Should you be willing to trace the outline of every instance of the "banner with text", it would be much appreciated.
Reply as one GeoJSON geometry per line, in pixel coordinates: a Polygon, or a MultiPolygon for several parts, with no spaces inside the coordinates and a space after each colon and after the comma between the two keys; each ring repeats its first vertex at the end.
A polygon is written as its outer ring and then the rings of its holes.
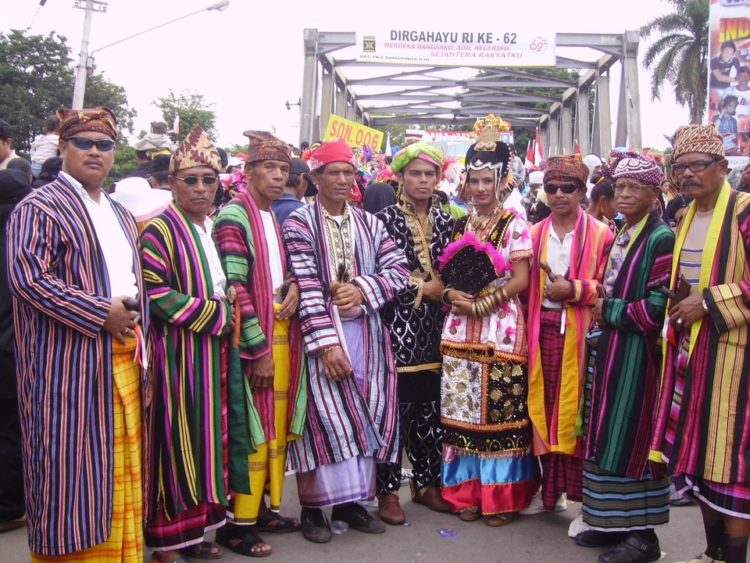
{"type": "Polygon", "coordinates": [[[363,62],[415,65],[485,66],[515,67],[520,66],[555,66],[555,31],[527,30],[513,25],[482,30],[460,31],[445,31],[426,29],[389,29],[356,33],[357,60],[363,62]]]}
{"type": "Polygon", "coordinates": [[[733,169],[747,164],[750,145],[750,20],[748,9],[749,0],[711,0],[711,6],[709,28],[709,56],[707,109],[706,118],[708,123],[713,123],[723,137],[725,152],[733,169]]]}
{"type": "Polygon", "coordinates": [[[382,144],[384,135],[382,132],[353,121],[352,121],[331,113],[323,140],[326,141],[340,138],[347,142],[351,147],[359,147],[368,146],[378,153],[382,144]]]}

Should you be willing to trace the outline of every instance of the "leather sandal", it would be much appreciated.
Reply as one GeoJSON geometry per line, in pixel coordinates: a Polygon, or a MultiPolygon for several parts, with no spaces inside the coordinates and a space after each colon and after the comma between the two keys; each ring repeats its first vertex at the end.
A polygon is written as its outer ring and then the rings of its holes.
{"type": "Polygon", "coordinates": [[[507,525],[514,521],[518,516],[518,512],[514,513],[504,513],[491,515],[486,518],[486,524],[491,527],[502,527],[507,525]]]}
{"type": "Polygon", "coordinates": [[[465,522],[472,522],[481,519],[481,513],[479,507],[470,507],[462,509],[458,512],[459,519],[465,522]]]}

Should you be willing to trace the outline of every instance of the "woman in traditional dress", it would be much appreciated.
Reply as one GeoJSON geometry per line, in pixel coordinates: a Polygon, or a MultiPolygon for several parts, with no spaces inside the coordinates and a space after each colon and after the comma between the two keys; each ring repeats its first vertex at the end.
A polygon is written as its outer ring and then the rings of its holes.
{"type": "Polygon", "coordinates": [[[520,510],[528,506],[539,485],[538,463],[531,453],[532,436],[527,407],[527,349],[524,318],[518,296],[528,285],[532,242],[526,222],[514,212],[503,208],[499,198],[508,183],[511,152],[508,145],[498,140],[506,122],[493,115],[477,122],[479,140],[467,151],[467,193],[473,199],[473,208],[468,216],[457,221],[451,243],[440,260],[443,279],[447,288],[443,294],[445,303],[452,305],[442,332],[443,371],[441,381],[441,417],[445,430],[442,474],[443,496],[464,521],[474,521],[485,515],[488,526],[502,526],[511,522],[520,510]]]}

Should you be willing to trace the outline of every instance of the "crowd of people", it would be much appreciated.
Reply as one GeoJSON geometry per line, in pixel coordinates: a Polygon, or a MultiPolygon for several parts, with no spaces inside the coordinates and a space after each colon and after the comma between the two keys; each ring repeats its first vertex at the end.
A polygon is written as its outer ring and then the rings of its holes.
{"type": "Polygon", "coordinates": [[[221,558],[224,549],[254,558],[272,554],[264,532],[300,532],[313,544],[332,541],[331,521],[341,521],[360,533],[379,534],[408,520],[398,492],[404,476],[409,475],[412,503],[492,527],[510,526],[519,516],[565,510],[569,500],[582,503],[568,533],[580,547],[605,547],[600,563],[654,562],[663,556],[656,530],[668,522],[673,495],[684,495],[701,506],[706,550],[689,562],[745,562],[750,531],[750,332],[750,220],[749,169],[731,187],[722,137],[713,125],[687,125],[675,131],[670,162],[616,149],[605,160],[574,155],[550,156],[542,169],[519,174],[512,147],[500,140],[501,118],[479,119],[456,192],[439,189],[451,160],[425,140],[405,145],[369,181],[361,175],[362,154],[340,140],[324,141],[298,153],[268,132],[249,130],[247,152],[231,161],[198,126],[175,146],[160,123],[140,142],[143,160],[136,174],[105,190],[118,134],[114,113],[102,108],[58,111],[34,142],[31,164],[11,152],[11,128],[0,121],[0,292],[0,356],[7,371],[1,382],[0,531],[27,525],[32,561],[142,561],[145,545],[154,563],[221,558]],[[282,513],[286,472],[295,473],[301,517],[282,513]],[[50,159],[59,159],[59,171],[42,179],[50,159]]]}

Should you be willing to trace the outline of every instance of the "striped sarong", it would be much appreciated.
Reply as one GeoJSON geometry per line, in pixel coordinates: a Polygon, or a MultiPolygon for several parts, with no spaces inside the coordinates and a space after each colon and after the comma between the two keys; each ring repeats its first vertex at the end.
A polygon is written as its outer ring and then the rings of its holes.
{"type": "MultiPolygon", "coordinates": [[[[261,502],[266,491],[269,495],[269,503],[271,511],[279,511],[283,494],[285,471],[287,439],[287,420],[290,360],[289,339],[290,320],[275,320],[273,334],[274,388],[274,419],[275,437],[257,446],[256,452],[249,456],[249,473],[251,494],[235,494],[232,501],[231,517],[234,523],[239,524],[252,525],[256,523],[261,502]]],[[[280,308],[280,304],[275,304],[274,309],[276,313],[280,308]]]]}
{"type": "Polygon", "coordinates": [[[640,530],[652,528],[668,523],[670,504],[669,478],[652,479],[648,473],[641,479],[634,479],[605,471],[590,461],[585,461],[583,468],[583,520],[591,529],[609,532],[640,530]]]}
{"type": "MultiPolygon", "coordinates": [[[[562,310],[546,310],[541,311],[540,342],[540,352],[544,381],[544,392],[545,410],[549,416],[558,411],[563,377],[562,368],[565,335],[560,333],[562,310]]],[[[582,473],[582,461],[580,457],[555,452],[541,455],[540,460],[542,467],[542,498],[545,510],[553,511],[557,500],[564,492],[568,500],[581,501],[582,473]]],[[[552,420],[548,420],[546,424],[551,425],[552,420]]]]}
{"type": "Polygon", "coordinates": [[[750,483],[719,483],[696,477],[683,474],[674,477],[675,488],[678,493],[691,495],[720,513],[737,518],[750,519],[750,483]]]}
{"type": "Polygon", "coordinates": [[[135,358],[137,343],[136,338],[130,338],[124,346],[113,340],[113,370],[114,388],[113,392],[114,436],[113,468],[114,476],[111,525],[110,534],[106,541],[88,549],[59,556],[46,556],[31,553],[31,562],[83,562],[102,563],[116,561],[128,563],[143,563],[143,511],[141,463],[142,439],[140,385],[140,367],[135,358]]]}

